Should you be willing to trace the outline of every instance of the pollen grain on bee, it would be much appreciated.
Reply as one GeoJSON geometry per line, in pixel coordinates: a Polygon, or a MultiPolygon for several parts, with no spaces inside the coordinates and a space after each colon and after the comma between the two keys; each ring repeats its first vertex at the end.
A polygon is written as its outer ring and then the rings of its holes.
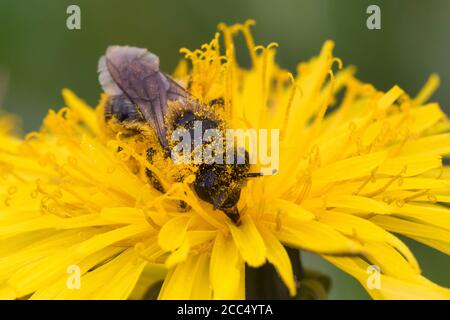
{"type": "Polygon", "coordinates": [[[240,164],[259,165],[261,175],[272,175],[278,171],[279,161],[279,129],[252,128],[242,129],[227,129],[223,130],[218,128],[203,129],[202,120],[194,121],[193,131],[184,127],[179,127],[172,132],[171,137],[171,156],[174,163],[179,164],[232,164],[240,164]]]}

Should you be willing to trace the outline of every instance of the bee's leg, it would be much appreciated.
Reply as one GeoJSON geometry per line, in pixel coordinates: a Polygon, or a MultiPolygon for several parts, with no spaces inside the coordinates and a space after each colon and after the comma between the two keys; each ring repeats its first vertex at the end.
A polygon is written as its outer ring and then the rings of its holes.
{"type": "Polygon", "coordinates": [[[208,104],[209,106],[213,107],[217,106],[220,107],[224,107],[225,103],[223,98],[221,97],[219,98],[217,98],[209,101],[208,104]]]}
{"type": "Polygon", "coordinates": [[[180,202],[179,200],[179,207],[180,211],[185,212],[189,211],[191,208],[192,207],[188,205],[185,201],[181,200],[180,202]]]}
{"type": "Polygon", "coordinates": [[[144,121],[144,120],[134,104],[124,95],[115,96],[109,97],[105,105],[104,112],[104,117],[106,122],[114,119],[120,124],[123,131],[122,133],[124,137],[131,137],[136,135],[142,133],[142,126],[140,126],[144,121]]]}
{"type": "Polygon", "coordinates": [[[125,138],[129,138],[143,133],[142,127],[140,123],[135,121],[123,121],[121,124],[121,126],[125,129],[122,135],[125,138]]]}
{"type": "Polygon", "coordinates": [[[225,213],[236,226],[239,226],[241,223],[240,215],[238,210],[236,206],[234,206],[230,208],[222,208],[221,211],[222,209],[225,213]]]}
{"type": "MultiPolygon", "coordinates": [[[[166,192],[165,191],[164,188],[158,178],[154,175],[152,171],[147,168],[145,170],[146,174],[149,179],[150,182],[154,188],[162,193],[166,192]]],[[[185,212],[189,211],[191,208],[186,202],[181,200],[178,204],[180,211],[185,212]]],[[[153,163],[153,157],[156,151],[152,148],[150,147],[147,151],[147,160],[151,163],[153,163]]],[[[182,181],[181,177],[178,181],[182,181]]]]}
{"type": "MultiPolygon", "coordinates": [[[[165,191],[161,183],[158,179],[153,173],[152,171],[147,168],[145,168],[145,172],[150,182],[154,188],[162,193],[166,192],[165,191]]],[[[153,161],[153,155],[154,155],[156,151],[152,148],[148,148],[150,149],[147,149],[147,159],[152,165],[153,161]]]]}
{"type": "Polygon", "coordinates": [[[110,96],[106,104],[104,112],[105,120],[107,121],[114,117],[120,122],[131,121],[144,121],[144,120],[136,107],[133,102],[132,102],[124,95],[119,95],[117,96],[110,96]]]}
{"type": "MultiPolygon", "coordinates": [[[[186,201],[180,200],[178,206],[180,210],[180,211],[185,212],[189,211],[191,208],[192,207],[185,202],[186,201]]],[[[177,178],[178,183],[183,181],[183,177],[181,177],[177,178]]]]}

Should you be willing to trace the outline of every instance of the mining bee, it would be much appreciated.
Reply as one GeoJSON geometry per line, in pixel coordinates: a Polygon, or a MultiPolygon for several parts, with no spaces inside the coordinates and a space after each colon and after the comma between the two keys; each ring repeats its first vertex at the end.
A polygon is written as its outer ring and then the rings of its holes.
{"type": "MultiPolygon", "coordinates": [[[[206,104],[201,103],[172,78],[159,70],[159,57],[143,48],[124,46],[111,46],[107,50],[105,55],[100,58],[98,68],[100,84],[109,97],[105,107],[104,116],[106,121],[113,119],[128,128],[138,127],[147,124],[153,131],[160,148],[149,147],[146,152],[148,161],[152,162],[154,157],[162,154],[165,159],[169,159],[171,144],[168,138],[170,132],[183,126],[190,133],[193,141],[193,130],[195,121],[202,121],[202,131],[212,128],[223,129],[226,124],[212,109],[221,107],[224,99],[220,97],[206,104]]],[[[237,206],[243,184],[246,178],[259,175],[249,173],[249,162],[228,164],[210,163],[202,163],[195,165],[195,181],[190,185],[199,198],[213,205],[214,209],[222,210],[235,224],[240,224],[240,216],[237,206]]],[[[152,186],[161,193],[166,191],[150,170],[146,170],[146,174],[152,186]]],[[[186,203],[181,203],[181,207],[186,207],[186,203]]],[[[182,174],[177,180],[183,180],[182,174]]]]}

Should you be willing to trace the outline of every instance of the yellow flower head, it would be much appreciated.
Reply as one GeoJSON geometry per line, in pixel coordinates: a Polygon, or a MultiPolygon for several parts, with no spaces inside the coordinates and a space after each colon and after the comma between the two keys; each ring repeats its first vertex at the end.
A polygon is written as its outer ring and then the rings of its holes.
{"type": "Polygon", "coordinates": [[[159,299],[245,299],[245,264],[256,268],[268,263],[273,265],[293,297],[299,289],[285,246],[317,253],[358,280],[367,290],[367,267],[377,265],[381,271],[380,288],[367,291],[375,298],[450,298],[450,291],[423,278],[418,264],[408,247],[390,232],[402,234],[450,255],[450,186],[449,170],[442,164],[442,157],[450,153],[449,122],[439,106],[426,101],[439,83],[434,75],[414,99],[397,86],[384,93],[356,79],[353,67],[343,68],[341,61],[332,55],[334,43],[327,40],[317,57],[298,65],[295,76],[275,63],[276,44],[256,46],[249,30],[252,20],[242,25],[218,26],[222,33],[196,51],[181,50],[185,56],[172,76],[181,84],[189,84],[190,93],[203,104],[222,97],[224,104],[221,114],[229,128],[280,128],[279,169],[276,174],[248,180],[242,191],[238,206],[242,223],[233,223],[223,212],[200,200],[192,189],[193,176],[186,174],[182,180],[179,173],[193,168],[178,167],[167,159],[148,162],[145,153],[150,145],[157,146],[150,128],[140,127],[141,133],[131,136],[117,122],[104,120],[103,110],[107,96],[103,95],[95,111],[68,90],[63,91],[66,107],[57,112],[50,110],[41,129],[21,139],[0,131],[1,211],[0,216],[0,298],[62,299],[124,299],[137,296],[143,288],[164,278],[159,299]],[[233,38],[242,34],[248,46],[251,68],[238,66],[233,38]],[[164,188],[163,194],[150,182],[146,171],[158,178],[164,188]],[[180,210],[180,202],[185,203],[185,210],[180,210]]]}

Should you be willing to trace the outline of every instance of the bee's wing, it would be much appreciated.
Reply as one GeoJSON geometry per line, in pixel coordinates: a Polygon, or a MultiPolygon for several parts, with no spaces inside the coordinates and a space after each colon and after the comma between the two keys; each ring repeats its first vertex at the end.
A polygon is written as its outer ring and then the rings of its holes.
{"type": "Polygon", "coordinates": [[[188,100],[193,101],[195,100],[191,94],[187,92],[184,88],[169,76],[169,75],[165,74],[165,76],[168,81],[170,86],[167,92],[168,94],[168,99],[171,100],[181,100],[179,101],[188,100]]]}
{"type": "Polygon", "coordinates": [[[100,81],[105,91],[112,95],[124,94],[135,104],[145,120],[150,124],[155,131],[162,145],[167,147],[166,130],[164,120],[167,109],[167,101],[170,100],[182,99],[188,95],[186,91],[174,81],[159,71],[159,58],[145,49],[130,47],[113,46],[108,48],[105,56],[101,58],[99,63],[100,81]]]}

